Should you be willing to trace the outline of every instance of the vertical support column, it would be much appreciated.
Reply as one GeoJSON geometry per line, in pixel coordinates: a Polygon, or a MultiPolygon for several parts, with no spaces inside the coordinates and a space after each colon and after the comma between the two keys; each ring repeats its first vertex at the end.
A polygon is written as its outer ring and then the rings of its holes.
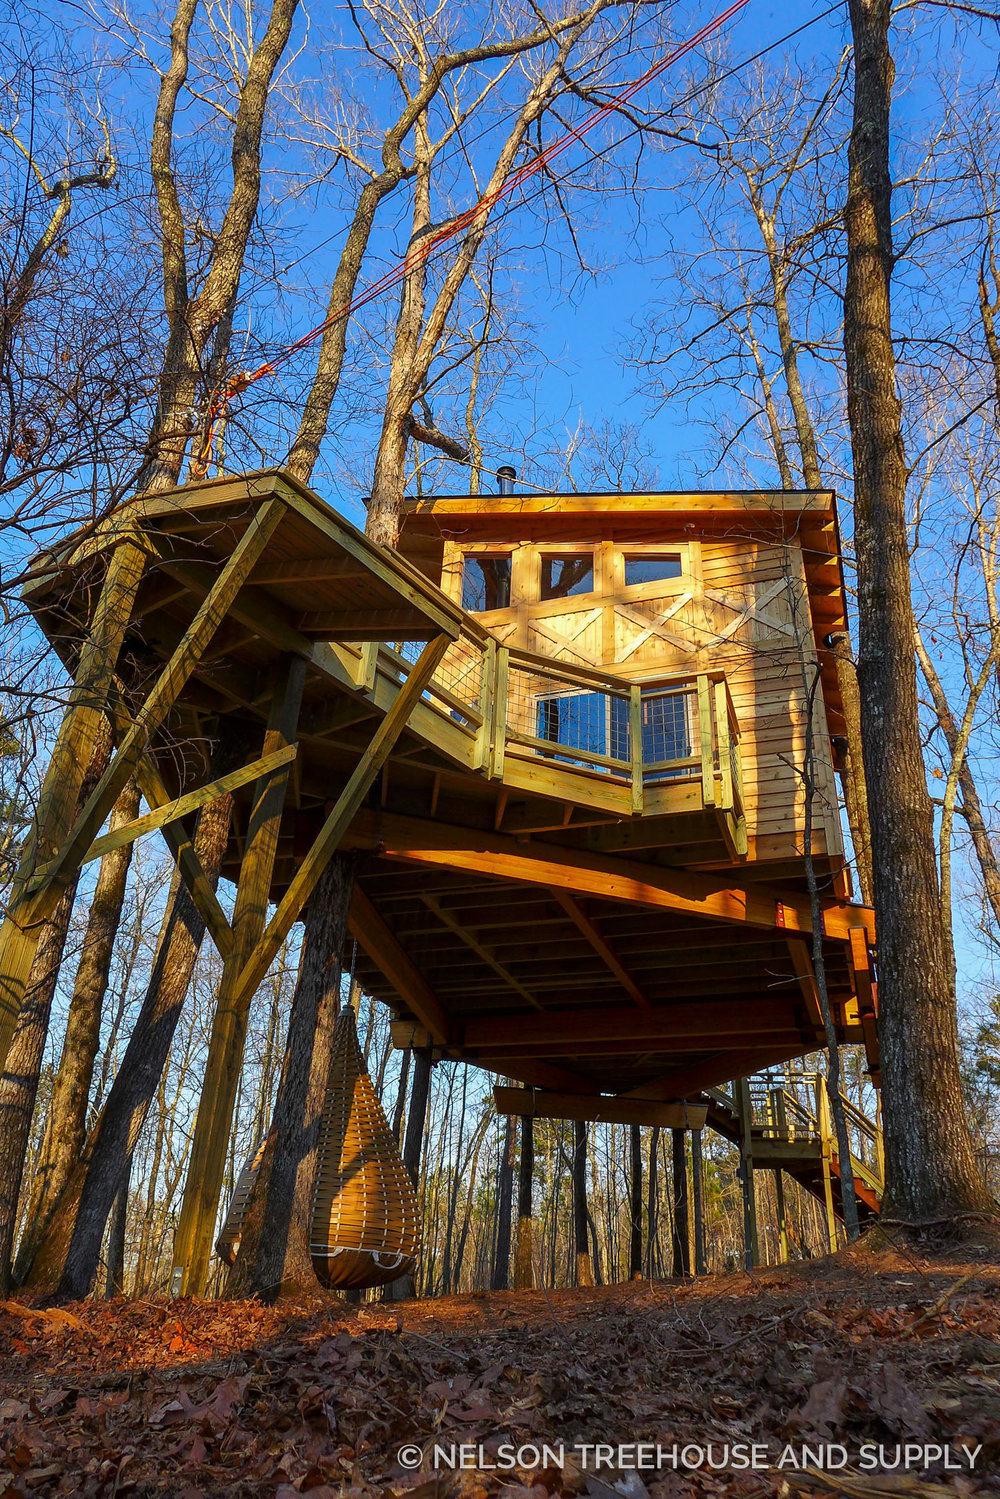
{"type": "Polygon", "coordinates": [[[672,1139],[673,1209],[672,1256],[672,1274],[679,1278],[687,1278],[690,1274],[690,1226],[688,1200],[686,1134],[683,1128],[674,1128],[671,1132],[672,1139]]]}
{"type": "MultiPolygon", "coordinates": [[[[252,994],[236,999],[235,990],[245,964],[263,934],[288,774],[285,766],[257,781],[232,920],[233,949],[223,968],[196,1122],[186,1186],[176,1234],[171,1289],[173,1294],[204,1294],[226,1154],[243,1057],[248,1009],[252,994]]],[[[282,662],[282,677],[273,696],[263,750],[265,756],[294,741],[306,670],[305,660],[294,656],[282,662]]]]}
{"type": "Polygon", "coordinates": [[[496,779],[502,778],[504,769],[509,667],[509,648],[502,646],[496,650],[496,663],[493,694],[493,711],[492,740],[489,773],[490,777],[496,779]]]}
{"type": "MultiPolygon", "coordinates": [[[[84,775],[92,755],[105,703],[146,561],[146,552],[132,530],[112,551],[87,636],[84,640],[69,700],[42,785],[33,826],[26,839],[8,901],[8,914],[0,930],[0,1066],[6,1057],[45,917],[59,899],[60,887],[53,886],[42,904],[26,895],[26,889],[37,867],[53,856],[69,832],[84,775]]],[[[79,864],[68,872],[71,879],[79,864]]]]}
{"type": "Polygon", "coordinates": [[[643,1194],[641,1141],[640,1126],[630,1125],[630,1234],[629,1279],[642,1278],[642,1216],[643,1194]]]}
{"type": "Polygon", "coordinates": [[[629,708],[631,766],[631,809],[634,815],[641,815],[644,809],[644,781],[642,727],[642,712],[641,683],[633,683],[630,689],[629,708]]]}
{"type": "Polygon", "coordinates": [[[725,679],[721,679],[714,684],[715,722],[718,741],[719,762],[722,785],[722,809],[729,811],[735,808],[731,743],[728,708],[728,698],[725,679]]]}
{"type": "Polygon", "coordinates": [[[518,1218],[515,1257],[514,1289],[532,1289],[534,1285],[533,1262],[533,1223],[534,1121],[532,1116],[525,1114],[520,1119],[520,1148],[518,1194],[518,1218]]]}
{"type": "Polygon", "coordinates": [[[837,1232],[832,1183],[832,1167],[833,1133],[831,1123],[829,1104],[824,1079],[819,1077],[816,1082],[816,1115],[819,1125],[826,1223],[829,1253],[834,1253],[837,1248],[837,1232]]]}
{"type": "Polygon", "coordinates": [[[748,1080],[740,1077],[734,1086],[740,1122],[740,1172],[743,1200],[745,1267],[750,1272],[759,1262],[759,1248],[752,1145],[752,1110],[748,1080]]]}
{"type": "Polygon", "coordinates": [[[692,1174],[693,1190],[695,1276],[707,1274],[707,1266],[704,1213],[702,1142],[702,1133],[700,1129],[694,1129],[691,1135],[692,1174]]]}
{"type": "Polygon", "coordinates": [[[774,1176],[779,1235],[780,1262],[784,1264],[788,1262],[789,1256],[789,1246],[787,1220],[781,1167],[775,1167],[774,1176]]]}
{"type": "Polygon", "coordinates": [[[482,721],[477,737],[474,765],[474,769],[484,768],[491,774],[495,718],[495,696],[497,665],[497,642],[492,636],[485,643],[481,660],[481,675],[478,705],[482,721]]]}
{"type": "Polygon", "coordinates": [[[712,709],[710,687],[707,675],[701,673],[697,678],[698,713],[703,804],[707,808],[715,806],[714,748],[713,742],[712,709]]]}

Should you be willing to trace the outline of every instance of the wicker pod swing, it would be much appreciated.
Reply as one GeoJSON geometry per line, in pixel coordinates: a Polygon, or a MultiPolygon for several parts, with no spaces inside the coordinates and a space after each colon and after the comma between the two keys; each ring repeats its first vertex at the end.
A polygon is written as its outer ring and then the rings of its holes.
{"type": "Polygon", "coordinates": [[[417,1196],[364,1063],[357,1037],[354,1010],[348,1005],[341,1010],[336,1023],[331,1071],[323,1117],[310,1245],[314,1269],[322,1283],[331,1288],[361,1288],[384,1284],[413,1271],[420,1245],[420,1217],[417,1196]]]}
{"type": "MultiPolygon", "coordinates": [[[[313,1266],[322,1285],[332,1289],[366,1288],[384,1284],[413,1271],[420,1244],[419,1203],[364,1062],[357,1038],[354,1011],[348,1004],[337,1016],[330,1076],[320,1132],[319,1157],[310,1239],[313,1266]]],[[[244,1164],[215,1250],[228,1265],[235,1261],[247,1205],[265,1148],[263,1140],[244,1164]]]]}

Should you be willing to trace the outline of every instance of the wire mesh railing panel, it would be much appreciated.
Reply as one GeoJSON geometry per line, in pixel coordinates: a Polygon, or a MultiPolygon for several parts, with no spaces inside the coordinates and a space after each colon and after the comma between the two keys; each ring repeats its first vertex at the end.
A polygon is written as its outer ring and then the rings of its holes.
{"type": "Polygon", "coordinates": [[[697,773],[701,764],[701,739],[696,692],[692,687],[668,690],[645,689],[641,699],[642,755],[644,781],[652,784],[689,777],[697,773]]]}
{"type": "MultiPolygon", "coordinates": [[[[483,677],[483,653],[479,644],[461,637],[450,645],[422,696],[424,701],[433,703],[447,712],[451,718],[474,730],[483,721],[479,708],[483,677]]],[[[403,642],[394,654],[398,661],[411,665],[418,659],[424,647],[421,642],[403,642]]]]}
{"type": "Polygon", "coordinates": [[[546,759],[607,774],[628,774],[631,769],[628,695],[579,684],[570,678],[511,665],[507,679],[506,724],[508,737],[546,759]]]}

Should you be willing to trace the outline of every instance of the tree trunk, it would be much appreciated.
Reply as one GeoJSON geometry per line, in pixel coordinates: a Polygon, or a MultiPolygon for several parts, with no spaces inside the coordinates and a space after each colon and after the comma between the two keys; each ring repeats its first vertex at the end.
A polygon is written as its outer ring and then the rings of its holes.
{"type": "Polygon", "coordinates": [[[511,1241],[513,1184],[516,1147],[515,1142],[515,1117],[509,1114],[506,1118],[503,1146],[498,1175],[497,1231],[491,1282],[491,1290],[508,1290],[511,1241]]]}
{"type": "MultiPolygon", "coordinates": [[[[414,1050],[413,1079],[403,1147],[403,1161],[415,1189],[419,1193],[421,1157],[429,1094],[432,1061],[430,1051],[425,1049],[414,1050]]],[[[382,1299],[394,1301],[412,1298],[417,1294],[413,1275],[404,1275],[387,1284],[382,1299]]]]}
{"type": "MultiPolygon", "coordinates": [[[[76,1299],[87,1294],[96,1274],[107,1218],[121,1184],[123,1167],[134,1149],[163,1071],[206,927],[179,877],[175,875],[147,991],[120,1066],[79,1167],[59,1202],[26,1282],[34,1287],[58,1280],[60,1293],[76,1299]]],[[[228,838],[231,814],[231,796],[224,796],[202,808],[193,844],[210,883],[216,885],[228,838]]],[[[220,746],[210,772],[213,776],[225,774],[231,750],[220,746]]]]}
{"type": "Polygon", "coordinates": [[[46,920],[34,957],[23,1002],[0,1081],[0,1291],[7,1295],[12,1285],[12,1255],[21,1187],[52,1004],[76,892],[76,879],[64,891],[50,917],[46,920]]]}
{"type": "Polygon", "coordinates": [[[658,1218],[658,1166],[660,1126],[656,1125],[652,1129],[650,1140],[647,1204],[647,1237],[646,1270],[647,1278],[651,1278],[658,1268],[659,1225],[658,1218]]]}
{"type": "Polygon", "coordinates": [[[580,1287],[591,1287],[594,1283],[592,1264],[589,1248],[587,1194],[587,1126],[585,1122],[574,1121],[573,1188],[573,1204],[574,1238],[576,1262],[576,1284],[580,1287]]]}
{"type": "Polygon", "coordinates": [[[520,1129],[520,1149],[518,1195],[518,1216],[515,1258],[515,1290],[530,1289],[534,1286],[532,1227],[534,1161],[534,1121],[530,1115],[521,1116],[520,1129]]]}
{"type": "Polygon", "coordinates": [[[693,1130],[691,1140],[692,1170],[692,1197],[694,1220],[694,1241],[695,1275],[704,1275],[707,1271],[705,1244],[705,1234],[703,1192],[702,1137],[701,1130],[693,1130]]]}
{"type": "Polygon", "coordinates": [[[967,1211],[989,1210],[992,1204],[975,1157],[961,1089],[954,987],[940,919],[932,808],[926,785],[918,713],[905,498],[907,480],[892,339],[890,287],[893,260],[889,152],[890,100],[894,73],[888,39],[890,0],[850,0],[855,82],[846,221],[848,256],[844,316],[848,409],[854,463],[862,732],[872,836],[873,881],[879,940],[880,1036],[887,1177],[883,1216],[913,1224],[947,1220],[967,1211]]]}
{"type": "Polygon", "coordinates": [[[672,1140],[672,1181],[673,1203],[672,1230],[672,1273],[675,1278],[687,1278],[690,1273],[686,1135],[684,1130],[675,1128],[671,1130],[672,1140]]]}
{"type": "MultiPolygon", "coordinates": [[[[47,1223],[79,1160],[86,1136],[88,1104],[100,1039],[103,1008],[134,844],[129,843],[106,854],[101,860],[68,1015],[60,1061],[53,1088],[39,1166],[33,1182],[26,1227],[19,1250],[15,1279],[20,1278],[38,1246],[40,1229],[47,1223]]],[[[138,817],[140,796],[137,784],[130,782],[119,796],[111,815],[111,831],[138,817]]]]}
{"type": "Polygon", "coordinates": [[[631,1125],[630,1130],[630,1174],[629,1178],[630,1200],[629,1279],[641,1278],[643,1270],[642,1243],[642,1203],[643,1193],[642,1170],[641,1134],[639,1125],[631,1125]]]}
{"type": "Polygon", "coordinates": [[[354,860],[350,855],[335,854],[325,869],[308,903],[300,969],[291,1009],[285,1059],[269,1139],[247,1209],[238,1255],[225,1290],[228,1298],[256,1296],[267,1303],[281,1294],[305,1294],[318,1288],[310,1250],[311,1226],[323,1113],[328,1087],[340,993],[341,961],[354,878],[354,860]]]}
{"type": "MultiPolygon", "coordinates": [[[[0,1081],[0,1289],[5,1295],[13,1283],[12,1260],[20,1194],[52,1005],[78,885],[79,874],[68,884],[44,926],[34,957],[24,999],[0,1081]]],[[[92,755],[78,793],[77,810],[85,804],[110,760],[111,734],[106,720],[102,719],[92,755]]]]}
{"type": "Polygon", "coordinates": [[[124,1176],[116,1197],[111,1215],[108,1234],[107,1272],[105,1294],[107,1300],[125,1294],[125,1252],[129,1190],[132,1161],[131,1156],[126,1165],[124,1176]]]}

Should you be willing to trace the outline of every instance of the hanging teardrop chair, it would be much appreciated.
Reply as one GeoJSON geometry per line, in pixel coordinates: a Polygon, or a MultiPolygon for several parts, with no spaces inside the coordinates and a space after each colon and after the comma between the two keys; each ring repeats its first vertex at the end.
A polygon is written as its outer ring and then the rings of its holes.
{"type": "MultiPolygon", "coordinates": [[[[320,1132],[319,1155],[310,1242],[313,1266],[321,1283],[331,1289],[372,1288],[413,1272],[420,1246],[419,1203],[364,1062],[357,1037],[354,1010],[347,1004],[337,1016],[330,1075],[320,1132]]],[[[265,1148],[263,1140],[243,1166],[215,1250],[228,1265],[235,1262],[247,1205],[265,1148]]]]}
{"type": "Polygon", "coordinates": [[[362,1288],[384,1284],[413,1271],[420,1246],[420,1217],[417,1196],[364,1063],[357,1037],[354,1010],[348,1005],[341,1010],[336,1023],[331,1071],[322,1126],[310,1248],[314,1268],[321,1283],[333,1289],[362,1288]]]}

